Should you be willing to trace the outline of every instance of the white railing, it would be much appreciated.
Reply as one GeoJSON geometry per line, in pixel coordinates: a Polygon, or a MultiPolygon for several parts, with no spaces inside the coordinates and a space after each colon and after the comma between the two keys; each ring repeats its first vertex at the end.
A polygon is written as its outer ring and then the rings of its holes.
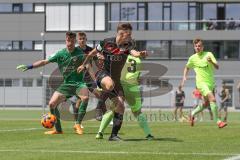
{"type": "MultiPolygon", "coordinates": [[[[140,25],[144,24],[148,25],[148,27],[144,26],[138,27],[138,30],[185,30],[239,30],[240,28],[240,19],[238,20],[230,20],[232,19],[226,20],[218,20],[213,19],[209,20],[138,20],[118,21],[108,21],[109,25],[116,25],[119,23],[125,23],[127,22],[132,24],[135,31],[137,26],[136,25],[140,26],[140,25]],[[150,25],[154,25],[152,24],[156,25],[155,27],[150,25]]],[[[117,27],[113,28],[109,27],[114,30],[117,27]]]]}

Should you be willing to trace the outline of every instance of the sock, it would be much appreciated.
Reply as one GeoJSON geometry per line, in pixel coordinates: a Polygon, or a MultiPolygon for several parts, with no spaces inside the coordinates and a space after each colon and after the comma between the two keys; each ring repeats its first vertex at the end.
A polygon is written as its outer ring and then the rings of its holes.
{"type": "Polygon", "coordinates": [[[114,114],[113,111],[109,111],[111,112],[105,113],[103,117],[99,128],[99,132],[104,133],[105,130],[113,118],[114,114]]]}
{"type": "Polygon", "coordinates": [[[112,136],[117,136],[118,133],[121,127],[123,119],[123,114],[117,113],[115,111],[113,121],[113,126],[111,136],[114,137],[112,136]]]}
{"type": "Polygon", "coordinates": [[[86,102],[82,101],[79,107],[77,121],[76,122],[77,124],[81,124],[82,121],[86,113],[87,105],[88,105],[88,101],[86,102]]]}
{"type": "Polygon", "coordinates": [[[56,131],[61,132],[62,132],[61,124],[60,119],[60,115],[59,111],[57,107],[53,108],[55,109],[50,109],[51,114],[55,115],[57,120],[55,124],[56,131]]]}
{"type": "Polygon", "coordinates": [[[107,110],[105,105],[105,101],[99,99],[97,105],[96,109],[97,109],[101,110],[103,114],[105,114],[107,110]]]}
{"type": "Polygon", "coordinates": [[[198,105],[192,112],[191,115],[194,116],[198,113],[199,113],[204,110],[204,107],[202,105],[198,105]]]}
{"type": "Polygon", "coordinates": [[[220,120],[218,116],[218,114],[216,102],[210,102],[210,104],[211,110],[213,114],[213,118],[215,122],[219,122],[220,120]]]}
{"type": "Polygon", "coordinates": [[[74,111],[73,115],[74,113],[74,118],[75,122],[77,122],[78,112],[78,108],[75,107],[77,106],[73,106],[73,113],[74,111]]]}
{"type": "Polygon", "coordinates": [[[142,113],[140,113],[137,117],[138,122],[140,126],[143,130],[146,136],[149,136],[147,135],[151,134],[151,132],[147,122],[146,116],[142,113]]]}
{"type": "Polygon", "coordinates": [[[96,120],[101,121],[103,117],[103,116],[106,112],[107,110],[106,109],[105,102],[104,101],[99,99],[97,104],[95,116],[96,120]]]}

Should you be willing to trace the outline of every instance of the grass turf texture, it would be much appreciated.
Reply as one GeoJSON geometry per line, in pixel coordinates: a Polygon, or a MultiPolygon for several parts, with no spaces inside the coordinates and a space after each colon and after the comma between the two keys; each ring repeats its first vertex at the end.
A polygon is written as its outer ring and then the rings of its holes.
{"type": "MultiPolygon", "coordinates": [[[[40,122],[41,111],[23,110],[0,110],[0,159],[28,160],[48,159],[55,160],[73,160],[81,159],[88,160],[92,159],[107,160],[123,160],[127,159],[136,160],[143,160],[156,159],[160,160],[175,159],[214,160],[222,159],[240,154],[240,113],[230,113],[228,126],[223,129],[218,129],[216,125],[212,121],[197,122],[194,127],[190,127],[188,123],[183,123],[171,121],[163,121],[151,122],[150,124],[155,140],[149,141],[145,140],[143,132],[136,122],[125,120],[119,135],[125,140],[120,142],[110,142],[107,140],[111,131],[111,126],[107,129],[103,140],[96,140],[95,137],[100,122],[94,120],[84,122],[84,135],[81,136],[74,133],[72,127],[74,122],[63,122],[62,126],[64,130],[64,135],[44,135],[43,132],[47,130],[42,128],[40,122]]],[[[209,114],[205,113],[206,117],[209,114]]],[[[168,111],[166,114],[170,114],[168,111]]]]}

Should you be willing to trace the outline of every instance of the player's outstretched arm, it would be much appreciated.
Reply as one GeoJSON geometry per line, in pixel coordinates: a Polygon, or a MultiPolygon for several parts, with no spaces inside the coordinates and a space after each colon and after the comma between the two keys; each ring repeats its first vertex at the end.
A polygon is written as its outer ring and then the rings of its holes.
{"type": "Polygon", "coordinates": [[[187,80],[187,76],[190,69],[189,68],[185,66],[183,73],[183,76],[182,81],[180,85],[182,86],[180,87],[183,87],[186,80],[187,80]]]}
{"type": "Polygon", "coordinates": [[[83,63],[82,62],[82,66],[81,64],[77,69],[78,74],[79,73],[83,71],[85,68],[86,70],[86,64],[88,64],[91,59],[98,53],[97,49],[96,48],[92,50],[86,57],[83,63]]]}
{"type": "Polygon", "coordinates": [[[30,65],[26,65],[22,64],[17,66],[16,69],[24,72],[30,69],[37,68],[45,65],[49,63],[49,61],[47,60],[41,60],[37,61],[30,65]]]}
{"type": "Polygon", "coordinates": [[[130,54],[135,57],[139,57],[144,58],[148,56],[148,54],[146,50],[144,51],[140,51],[132,50],[131,49],[130,54]]]}
{"type": "Polygon", "coordinates": [[[213,59],[209,56],[210,57],[207,57],[208,62],[212,64],[213,65],[215,69],[219,69],[219,65],[214,61],[216,60],[211,60],[213,59]]]}
{"type": "Polygon", "coordinates": [[[94,71],[92,66],[89,62],[87,65],[86,63],[86,67],[87,71],[93,80],[96,81],[96,79],[94,71]]]}

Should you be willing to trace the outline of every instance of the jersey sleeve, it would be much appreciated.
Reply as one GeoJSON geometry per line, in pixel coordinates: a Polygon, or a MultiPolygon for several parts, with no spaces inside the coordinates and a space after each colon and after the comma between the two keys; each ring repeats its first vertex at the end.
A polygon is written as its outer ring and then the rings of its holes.
{"type": "Polygon", "coordinates": [[[186,65],[187,68],[193,68],[194,66],[193,62],[191,57],[190,57],[186,65]]]}
{"type": "Polygon", "coordinates": [[[49,56],[48,61],[52,63],[57,62],[58,58],[60,54],[59,50],[58,52],[55,53],[49,56]]]}
{"type": "Polygon", "coordinates": [[[99,52],[102,52],[104,47],[104,41],[100,41],[100,43],[96,46],[96,50],[99,52]]]}
{"type": "Polygon", "coordinates": [[[217,64],[217,61],[212,52],[209,52],[209,55],[213,62],[217,64]]]}

